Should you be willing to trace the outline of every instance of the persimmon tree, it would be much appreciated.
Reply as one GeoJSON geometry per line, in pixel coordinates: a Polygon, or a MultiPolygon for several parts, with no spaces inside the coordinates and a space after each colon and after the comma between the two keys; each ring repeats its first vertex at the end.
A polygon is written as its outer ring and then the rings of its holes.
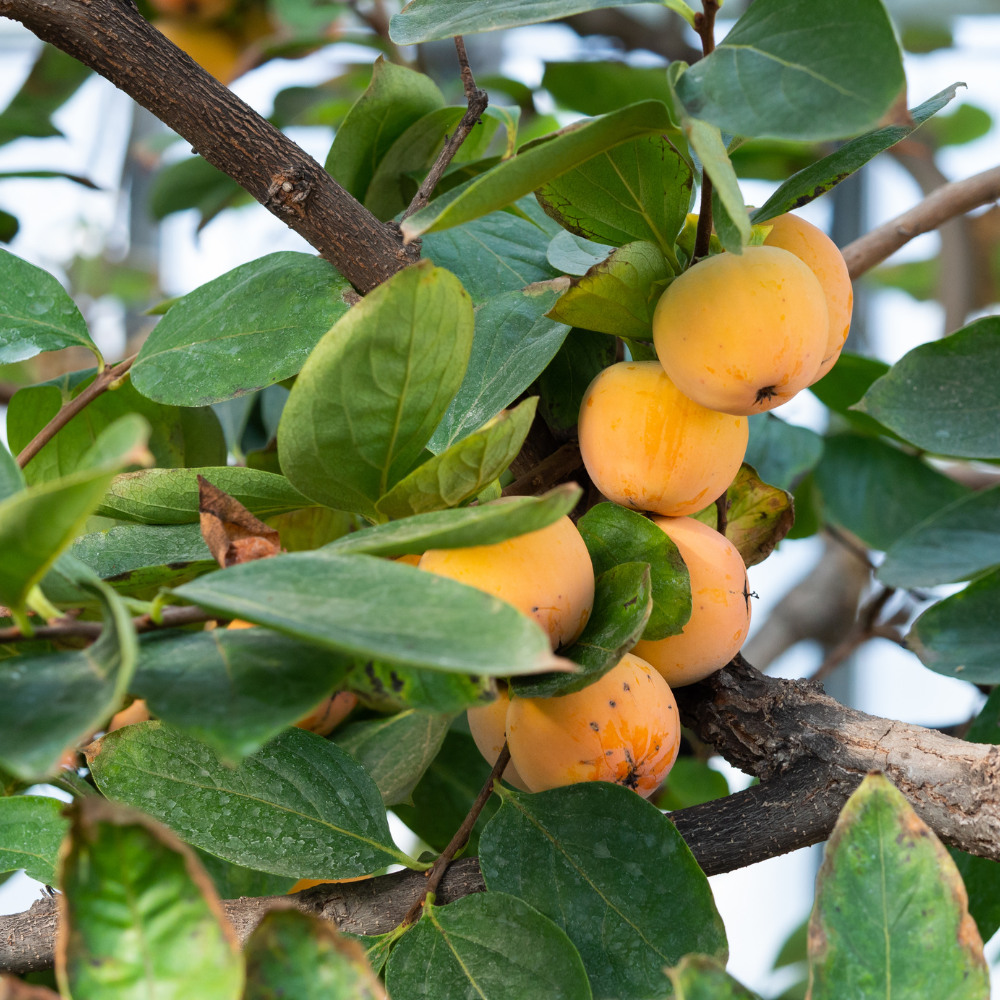
{"type": "MultiPolygon", "coordinates": [[[[227,80],[243,61],[317,44],[305,22],[279,44],[259,30],[258,5],[134,4],[126,0],[0,0],[0,12],[33,30],[71,89],[84,66],[106,77],[184,138],[197,154],[160,175],[157,211],[198,206],[205,218],[249,195],[304,237],[319,254],[278,252],[250,262],[159,308],[162,317],[136,356],[107,367],[72,299],[50,274],[0,250],[0,362],[82,345],[97,365],[14,393],[8,410],[9,453],[0,449],[0,870],[22,869],[59,893],[0,922],[0,969],[23,976],[54,968],[62,994],[77,1000],[174,993],[215,1000],[269,996],[567,998],[750,996],[723,971],[728,941],[706,877],[827,840],[809,931],[809,996],[924,996],[984,999],[990,991],[981,943],[1000,925],[1000,702],[993,694],[965,740],[842,707],[816,683],[766,678],[736,652],[750,620],[745,568],[824,525],[855,552],[883,551],[874,592],[837,656],[877,633],[907,644],[930,669],[986,686],[999,682],[1000,584],[996,489],[974,493],[927,461],[1000,459],[1000,320],[984,318],[887,366],[840,351],[846,331],[827,349],[832,300],[818,265],[767,241],[774,228],[943,110],[960,83],[908,110],[900,48],[881,0],[757,0],[716,45],[716,1],[665,0],[701,37],[703,58],[655,72],[602,63],[566,64],[550,84],[589,117],[551,132],[503,80],[515,104],[491,105],[467,56],[462,36],[622,5],[616,0],[414,0],[386,24],[379,3],[367,17],[385,54],[343,113],[323,167],[168,38],[227,80]],[[698,398],[704,380],[770,351],[768,324],[733,316],[742,267],[766,258],[769,282],[794,269],[798,312],[792,393],[808,383],[838,421],[825,439],[766,414],[781,398],[781,372],[747,392],[698,398]],[[732,163],[741,148],[766,140],[831,143],[757,208],[745,207],[732,163]],[[730,351],[703,344],[710,374],[680,382],[676,301],[724,315],[730,351]],[[400,54],[405,46],[453,37],[465,95],[457,106],[400,54]],[[736,795],[713,794],[706,747],[761,781],[736,795]],[[389,807],[428,845],[419,859],[404,854],[389,834],[389,807]],[[903,595],[922,610],[904,637],[886,603],[903,595]],[[69,807],[24,791],[45,779],[74,796],[69,807]],[[707,585],[728,587],[724,619],[703,610],[707,585]],[[935,603],[920,589],[958,581],[970,585],[935,603]],[[579,412],[603,390],[620,394],[590,412],[578,438],[579,412]],[[668,458],[649,459],[672,434],[689,443],[668,458]],[[602,429],[620,409],[622,434],[612,441],[602,429]],[[212,406],[237,414],[227,437],[212,406]],[[92,514],[114,520],[105,531],[85,530],[92,514]]],[[[854,279],[917,235],[1000,196],[1000,168],[940,188],[914,209],[829,258],[854,279]]],[[[11,976],[3,985],[13,997],[49,994],[11,976]]]]}

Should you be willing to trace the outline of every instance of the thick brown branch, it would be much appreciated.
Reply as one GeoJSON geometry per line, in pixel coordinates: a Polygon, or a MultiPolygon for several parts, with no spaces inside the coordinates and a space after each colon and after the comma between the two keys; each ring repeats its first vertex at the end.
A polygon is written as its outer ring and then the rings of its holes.
{"type": "MultiPolygon", "coordinates": [[[[101,622],[66,620],[64,624],[37,627],[32,636],[25,636],[18,627],[0,628],[0,643],[13,643],[27,639],[36,640],[50,639],[89,638],[97,639],[103,628],[101,622]]],[[[204,622],[216,619],[216,615],[206,612],[196,606],[167,607],[162,611],[161,623],[154,622],[149,614],[145,614],[132,619],[136,631],[140,633],[160,629],[204,622]]]]}
{"type": "Polygon", "coordinates": [[[939,187],[913,208],[849,244],[842,250],[851,278],[856,279],[917,236],[937,228],[949,220],[966,213],[977,207],[1000,199],[1000,167],[995,167],[964,180],[951,183],[939,187]]]}
{"type": "Polygon", "coordinates": [[[361,291],[366,293],[419,256],[418,248],[404,248],[397,228],[382,223],[365,209],[305,152],[201,68],[140,15],[134,4],[118,0],[0,0],[0,14],[21,22],[41,38],[68,53],[109,80],[186,139],[195,151],[235,180],[257,200],[309,242],[361,291]]]}

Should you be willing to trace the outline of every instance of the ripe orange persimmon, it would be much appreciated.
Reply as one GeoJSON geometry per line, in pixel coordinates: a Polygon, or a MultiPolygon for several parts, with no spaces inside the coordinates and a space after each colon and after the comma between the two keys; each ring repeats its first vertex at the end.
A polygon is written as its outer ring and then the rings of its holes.
{"type": "Polygon", "coordinates": [[[589,475],[602,494],[625,507],[675,516],[696,512],[711,503],[729,486],[743,461],[748,441],[748,420],[706,409],[680,392],[656,361],[619,363],[603,370],[592,382],[582,401],[578,426],[580,448],[589,475]]]}
{"type": "Polygon", "coordinates": [[[152,6],[157,12],[165,17],[185,20],[206,21],[216,20],[227,14],[234,7],[234,0],[150,0],[152,6]]]}
{"type": "Polygon", "coordinates": [[[227,84],[237,77],[241,53],[240,48],[230,35],[218,28],[187,24],[182,21],[164,19],[153,22],[156,28],[204,69],[222,83],[227,84]]]}
{"type": "MultiPolygon", "coordinates": [[[[507,689],[501,689],[497,699],[489,704],[468,709],[467,713],[470,731],[477,746],[484,759],[492,766],[496,764],[506,739],[506,716],[510,701],[507,689]]],[[[506,767],[502,779],[514,787],[524,791],[530,790],[511,761],[506,767]]]]}
{"type": "Polygon", "coordinates": [[[680,738],[680,721],[674,697],[667,683],[649,664],[630,652],[604,677],[580,691],[552,698],[513,698],[507,711],[506,730],[513,763],[531,791],[539,791],[584,781],[606,781],[620,784],[648,797],[663,781],[677,757],[680,738]]]}
{"type": "Polygon", "coordinates": [[[791,252],[773,246],[745,247],[742,254],[722,253],[698,262],[670,284],[658,302],[653,319],[654,346],[665,371],[681,392],[708,409],[739,415],[757,414],[781,405],[812,382],[828,349],[829,319],[823,287],[808,266],[791,252]]]}
{"type": "Polygon", "coordinates": [[[491,545],[444,550],[427,550],[419,560],[420,569],[453,579],[491,594],[507,602],[538,622],[548,635],[553,649],[571,642],[580,634],[591,612],[594,598],[594,575],[589,553],[578,530],[567,515],[545,528],[491,545]]]}
{"type": "Polygon", "coordinates": [[[288,890],[287,894],[293,894],[315,886],[325,884],[335,884],[355,882],[366,880],[372,877],[371,875],[364,875],[355,877],[342,879],[300,879],[288,890]]]}
{"type": "Polygon", "coordinates": [[[672,688],[697,682],[725,665],[742,646],[749,628],[751,613],[746,570],[741,556],[733,544],[719,532],[692,518],[652,518],[675,543],[689,571],[692,600],[692,615],[680,634],[656,641],[640,640],[633,652],[654,666],[672,688]]]}
{"type": "Polygon", "coordinates": [[[818,279],[825,295],[829,317],[829,328],[827,346],[819,369],[810,384],[821,378],[832,368],[840,354],[849,332],[853,305],[853,289],[845,260],[836,244],[820,229],[794,214],[788,213],[770,220],[764,224],[773,227],[764,244],[787,250],[805,263],[818,279]]]}

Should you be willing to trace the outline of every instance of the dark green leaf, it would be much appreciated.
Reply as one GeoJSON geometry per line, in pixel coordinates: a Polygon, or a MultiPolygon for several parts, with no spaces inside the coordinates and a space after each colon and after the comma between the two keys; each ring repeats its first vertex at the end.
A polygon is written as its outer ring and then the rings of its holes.
{"type": "Polygon", "coordinates": [[[59,981],[66,991],[91,1000],[117,1000],[154,996],[196,996],[201,1000],[237,1000],[242,994],[244,976],[238,941],[207,876],[188,847],[143,815],[91,795],[73,805],[70,841],[62,866],[62,916],[61,943],[57,957],[59,981]]]}
{"type": "Polygon", "coordinates": [[[335,737],[337,744],[352,754],[373,778],[386,805],[391,806],[408,801],[413,790],[440,749],[451,720],[448,715],[434,715],[409,709],[385,718],[351,723],[336,731],[335,737]]]}
{"type": "Polygon", "coordinates": [[[51,351],[73,346],[85,347],[93,353],[102,365],[103,360],[89,333],[86,323],[74,302],[56,279],[46,271],[5,250],[0,249],[0,363],[11,363],[31,358],[43,351],[51,351]]]}
{"type": "Polygon", "coordinates": [[[764,481],[784,490],[791,490],[819,461],[823,451],[823,438],[809,429],[791,425],[768,413],[749,416],[749,440],[745,458],[746,463],[756,469],[764,481]]]}
{"type": "Polygon", "coordinates": [[[235,498],[261,519],[315,505],[292,486],[285,477],[248,468],[222,466],[196,469],[153,469],[120,475],[113,481],[96,512],[104,516],[146,524],[170,525],[194,523],[199,520],[197,479],[199,475],[235,498]]]}
{"type": "Polygon", "coordinates": [[[497,295],[477,307],[475,314],[475,331],[469,363],[460,387],[428,444],[429,449],[438,453],[475,431],[521,395],[548,364],[566,338],[569,328],[545,315],[556,304],[566,285],[566,279],[562,278],[497,295]]]}
{"type": "Polygon", "coordinates": [[[352,286],[325,260],[308,254],[285,251],[268,255],[241,266],[199,287],[176,303],[151,332],[130,372],[137,390],[155,401],[190,407],[213,403],[272,385],[297,373],[317,342],[349,308],[342,294],[352,286]]]}
{"type": "Polygon", "coordinates": [[[647,242],[634,242],[615,250],[606,260],[591,267],[585,277],[572,279],[571,287],[554,305],[548,316],[570,325],[618,336],[648,339],[652,337],[652,317],[657,302],[673,272],[665,257],[656,246],[647,242]]]}
{"type": "Polygon", "coordinates": [[[456,506],[475,496],[501,475],[518,455],[531,427],[537,405],[537,397],[531,397],[509,412],[504,412],[487,426],[456,441],[444,451],[419,466],[377,502],[376,508],[383,514],[396,519],[456,506]]]}
{"type": "Polygon", "coordinates": [[[384,521],[373,505],[412,469],[462,382],[472,344],[474,323],[471,300],[455,276],[425,260],[397,273],[354,306],[318,343],[296,381],[281,419],[277,440],[283,469],[292,483],[325,505],[384,521]]]}
{"type": "Polygon", "coordinates": [[[392,948],[399,936],[399,932],[395,929],[380,935],[363,935],[342,931],[340,933],[341,937],[356,942],[360,947],[364,956],[375,975],[381,975],[392,948]]]}
{"type": "Polygon", "coordinates": [[[313,550],[328,544],[356,530],[362,523],[357,516],[340,511],[334,511],[327,508],[313,507],[274,516],[266,522],[278,531],[282,547],[289,552],[313,550]]]}
{"type": "Polygon", "coordinates": [[[810,387],[810,391],[834,412],[845,418],[857,432],[878,436],[897,436],[872,417],[851,408],[860,400],[875,381],[890,370],[890,366],[874,359],[843,352],[833,368],[821,379],[810,387]]]}
{"type": "Polygon", "coordinates": [[[22,137],[44,138],[63,135],[51,120],[51,115],[70,98],[90,75],[91,70],[76,59],[47,43],[42,48],[27,78],[0,116],[0,145],[22,137]]]}
{"type": "Polygon", "coordinates": [[[857,406],[857,410],[874,418],[916,446],[933,453],[973,458],[1000,458],[1000,317],[984,317],[942,340],[924,344],[911,351],[884,376],[873,383],[857,406]]]}
{"type": "Polygon", "coordinates": [[[591,382],[604,368],[614,363],[616,344],[613,338],[585,329],[573,329],[545,370],[539,375],[537,384],[541,397],[542,412],[550,424],[567,429],[576,425],[584,395],[591,382]]]}
{"type": "Polygon", "coordinates": [[[662,970],[692,951],[723,957],[727,954],[725,932],[707,880],[675,827],[658,809],[631,790],[606,782],[586,782],[531,795],[501,788],[503,805],[481,837],[481,865],[489,891],[513,892],[561,925],[581,952],[596,998],[667,996],[671,990],[662,970]]]}
{"type": "Polygon", "coordinates": [[[0,443],[0,502],[7,499],[25,488],[26,482],[21,470],[10,451],[0,443]]]}
{"type": "Polygon", "coordinates": [[[940,508],[968,494],[969,490],[940,474],[918,458],[907,454],[883,441],[851,434],[843,434],[826,438],[824,453],[813,474],[821,494],[827,518],[854,533],[871,547],[885,551],[908,531],[940,508]]]}
{"type": "Polygon", "coordinates": [[[579,500],[580,488],[572,484],[562,484],[540,497],[519,497],[505,500],[503,504],[487,504],[455,510],[434,512],[364,529],[345,536],[326,547],[326,551],[341,554],[360,553],[379,556],[419,555],[429,549],[447,549],[494,544],[546,527],[570,512],[579,500]]]}
{"type": "Polygon", "coordinates": [[[649,563],[653,608],[641,638],[648,640],[658,640],[680,633],[691,616],[691,599],[689,573],[675,543],[654,523],[642,515],[613,503],[600,503],[579,519],[577,526],[589,551],[596,575],[601,575],[617,565],[630,562],[649,563]]]}
{"type": "Polygon", "coordinates": [[[724,775],[710,767],[705,761],[690,756],[680,756],[675,762],[668,775],[663,791],[653,800],[659,809],[676,810],[698,805],[721,798],[729,794],[729,787],[724,775]]]}
{"type": "Polygon", "coordinates": [[[318,917],[292,910],[268,912],[246,943],[247,985],[243,1000],[279,1000],[287,997],[296,1000],[385,1000],[385,990],[368,965],[362,946],[338,933],[332,923],[318,917]]]}
{"type": "Polygon", "coordinates": [[[350,662],[318,647],[307,645],[265,629],[219,630],[191,632],[169,630],[144,636],[140,644],[138,667],[129,690],[145,700],[154,715],[212,746],[226,762],[237,761],[259,750],[263,744],[312,710],[343,680],[351,666],[350,662]]]}
{"type": "Polygon", "coordinates": [[[731,134],[754,137],[823,140],[841,138],[871,127],[886,111],[905,85],[901,52],[885,8],[879,0],[759,0],[742,17],[711,54],[686,71],[677,81],[677,92],[690,114],[703,119],[731,134]]]}
{"type": "Polygon", "coordinates": [[[958,871],[942,844],[888,779],[881,775],[869,775],[846,803],[828,843],[817,881],[817,893],[809,928],[810,996],[815,1000],[838,1000],[855,996],[892,996],[898,1000],[945,996],[957,1000],[983,1000],[989,993],[989,977],[981,942],[968,913],[958,871]]]}
{"type": "Polygon", "coordinates": [[[263,871],[302,878],[331,879],[370,874],[391,863],[410,862],[392,843],[383,804],[374,783],[353,757],[328,740],[300,729],[290,728],[235,768],[224,765],[206,745],[154,721],[124,727],[103,737],[89,752],[91,771],[100,789],[108,796],[143,809],[172,828],[188,842],[228,861],[263,871]]]}
{"type": "Polygon", "coordinates": [[[148,200],[149,210],[154,219],[161,220],[171,213],[195,208],[200,211],[203,224],[224,209],[240,200],[245,193],[242,187],[234,180],[199,156],[193,156],[167,165],[158,171],[153,180],[148,200]]]}
{"type": "Polygon", "coordinates": [[[952,100],[959,84],[953,84],[909,112],[914,124],[892,124],[872,130],[845,143],[829,155],[803,168],[783,183],[765,203],[752,214],[752,222],[761,223],[807,204],[835,186],[881,152],[902,140],[952,100]]]}
{"type": "Polygon", "coordinates": [[[996,653],[1000,640],[1000,569],[971,584],[964,590],[930,607],[914,623],[907,637],[907,645],[931,670],[973,683],[1000,684],[1000,666],[996,653]]]}
{"type": "Polygon", "coordinates": [[[211,879],[221,899],[238,899],[242,897],[256,897],[286,894],[295,883],[296,879],[255,870],[228,862],[195,847],[196,853],[203,867],[211,879]]]}
{"type": "Polygon", "coordinates": [[[57,884],[56,868],[59,851],[68,823],[62,816],[64,805],[60,800],[47,797],[27,795],[13,795],[0,798],[0,873],[22,868],[29,877],[52,886],[57,884]]]}
{"type": "MultiPolygon", "coordinates": [[[[990,744],[1000,744],[1000,686],[992,690],[984,706],[965,735],[966,740],[973,743],[990,744]]],[[[988,939],[990,935],[986,935],[984,941],[988,939]]]]}
{"type": "Polygon", "coordinates": [[[341,555],[328,549],[284,555],[234,566],[184,585],[173,593],[211,610],[264,625],[303,640],[361,658],[454,672],[505,676],[533,672],[553,665],[547,637],[536,623],[502,601],[463,584],[395,562],[358,555],[341,555]]]}
{"type": "Polygon", "coordinates": [[[129,612],[113,590],[99,581],[80,580],[80,586],[92,592],[100,601],[104,628],[96,641],[83,650],[0,660],[0,684],[5,696],[0,702],[0,766],[25,779],[45,776],[55,770],[64,752],[98,729],[116,711],[129,687],[137,657],[137,641],[129,612]]]}
{"type": "MultiPolygon", "coordinates": [[[[412,792],[412,804],[399,804],[393,810],[407,826],[436,851],[443,851],[465,818],[492,769],[482,756],[471,736],[451,729],[446,735],[440,751],[412,792]]],[[[468,856],[478,855],[480,834],[499,806],[499,801],[491,796],[476,823],[464,852],[468,856]]]]}
{"type": "MultiPolygon", "coordinates": [[[[141,395],[127,379],[117,390],[103,393],[57,433],[27,466],[26,475],[30,483],[40,483],[77,471],[82,457],[106,427],[128,413],[138,413],[150,424],[148,445],[157,465],[163,469],[199,465],[225,464],[226,452],[222,429],[210,408],[183,409],[154,402],[141,395]]],[[[93,382],[97,370],[90,369],[68,374],[52,381],[20,389],[12,399],[8,409],[7,426],[11,447],[20,452],[56,414],[63,403],[76,397],[93,382]]]]}
{"type": "Polygon", "coordinates": [[[584,276],[591,267],[606,260],[614,250],[610,246],[591,241],[562,229],[549,244],[546,256],[552,266],[569,275],[584,276]]]}
{"type": "Polygon", "coordinates": [[[561,654],[581,667],[577,673],[552,672],[529,678],[511,678],[511,686],[518,696],[528,698],[551,697],[581,690],[599,679],[616,666],[642,635],[652,612],[653,602],[649,563],[644,562],[627,562],[613,566],[596,577],[593,609],[581,636],[561,654]]]}
{"type": "Polygon", "coordinates": [[[398,666],[372,661],[356,664],[344,683],[345,689],[356,693],[363,703],[379,711],[393,712],[411,708],[434,713],[454,713],[493,701],[496,697],[496,685],[491,677],[468,674],[443,673],[437,670],[398,666]]]}
{"type": "Polygon", "coordinates": [[[0,242],[6,243],[10,243],[18,233],[20,226],[17,217],[3,210],[0,210],[0,242]]]}
{"type": "Polygon", "coordinates": [[[436,1000],[462,1000],[474,996],[481,1000],[504,1000],[511,996],[523,1000],[591,1000],[592,994],[580,956],[563,930],[522,900],[499,891],[469,895],[443,908],[426,903],[420,922],[403,936],[390,954],[386,969],[386,984],[394,1000],[415,1000],[429,996],[429,982],[436,1000]]]}
{"type": "Polygon", "coordinates": [[[713,957],[705,955],[691,954],[684,957],[676,967],[665,970],[673,987],[675,1000],[759,1000],[758,996],[744,987],[726,972],[724,963],[713,957]]]}
{"type": "Polygon", "coordinates": [[[444,105],[444,99],[437,85],[427,76],[406,67],[387,62],[380,56],[375,62],[371,83],[355,104],[338,130],[326,162],[326,169],[354,197],[363,202],[379,164],[395,141],[412,125],[426,114],[444,105]]]}
{"type": "Polygon", "coordinates": [[[610,112],[639,100],[652,99],[669,104],[672,98],[664,69],[632,66],[622,62],[586,61],[582,62],[546,62],[542,85],[562,107],[593,116],[610,112]]]}

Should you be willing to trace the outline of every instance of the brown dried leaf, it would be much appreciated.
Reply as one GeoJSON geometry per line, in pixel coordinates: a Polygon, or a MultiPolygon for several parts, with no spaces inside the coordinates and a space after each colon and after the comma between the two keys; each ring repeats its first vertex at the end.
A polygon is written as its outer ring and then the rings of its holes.
{"type": "Polygon", "coordinates": [[[199,505],[201,533],[212,554],[223,568],[230,566],[276,555],[282,551],[278,531],[258,519],[233,497],[210,483],[199,474],[199,505]]]}

